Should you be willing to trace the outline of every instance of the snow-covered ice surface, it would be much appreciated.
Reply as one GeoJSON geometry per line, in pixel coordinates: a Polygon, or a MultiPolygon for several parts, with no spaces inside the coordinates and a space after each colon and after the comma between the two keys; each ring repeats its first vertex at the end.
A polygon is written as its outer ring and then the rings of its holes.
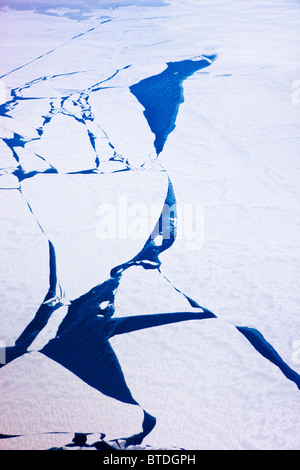
{"type": "Polygon", "coordinates": [[[300,10],[298,1],[187,0],[98,2],[80,0],[72,2],[10,0],[1,2],[0,157],[1,247],[0,449],[99,448],[107,446],[146,449],[299,449],[300,328],[299,321],[299,91],[300,10]]]}

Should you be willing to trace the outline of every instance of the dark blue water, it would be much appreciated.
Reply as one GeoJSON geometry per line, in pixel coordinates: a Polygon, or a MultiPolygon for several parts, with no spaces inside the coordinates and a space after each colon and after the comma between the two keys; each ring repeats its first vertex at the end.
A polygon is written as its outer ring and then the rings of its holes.
{"type": "Polygon", "coordinates": [[[160,267],[161,263],[159,259],[159,255],[173,244],[176,238],[176,227],[177,211],[176,200],[172,183],[170,179],[168,179],[168,189],[161,214],[153,230],[141,251],[132,259],[125,263],[115,267],[111,271],[111,276],[119,275],[126,269],[133,265],[137,266],[139,265],[146,269],[156,269],[160,267]]]}
{"type": "Polygon", "coordinates": [[[161,153],[168,136],[175,128],[175,124],[180,104],[184,101],[183,89],[182,85],[183,81],[192,75],[197,71],[209,66],[216,57],[214,54],[210,56],[205,56],[200,60],[185,60],[167,63],[167,67],[162,73],[145,79],[131,86],[130,90],[142,105],[145,109],[144,114],[151,130],[155,135],[154,145],[158,156],[161,153]]]}
{"type": "Polygon", "coordinates": [[[253,328],[245,327],[239,327],[235,327],[242,333],[260,354],[278,367],[287,378],[295,383],[300,391],[300,378],[299,374],[289,367],[283,360],[274,348],[264,337],[259,331],[253,328]]]}

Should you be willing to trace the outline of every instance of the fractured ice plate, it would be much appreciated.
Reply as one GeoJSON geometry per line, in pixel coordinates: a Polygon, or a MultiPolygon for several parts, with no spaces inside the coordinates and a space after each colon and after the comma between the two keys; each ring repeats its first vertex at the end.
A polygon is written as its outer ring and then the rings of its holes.
{"type": "Polygon", "coordinates": [[[160,191],[164,186],[167,191],[167,182],[165,174],[158,172],[139,171],[101,175],[38,175],[30,181],[26,180],[22,184],[22,191],[45,233],[55,246],[58,270],[58,278],[61,286],[70,300],[86,292],[95,285],[105,280],[113,267],[127,261],[137,254],[144,244],[152,229],[150,224],[155,224],[164,202],[165,192],[160,191]],[[130,230],[130,223],[134,223],[136,217],[135,213],[138,209],[143,211],[147,221],[149,232],[128,234],[119,232],[124,219],[125,229],[130,230]],[[154,207],[155,213],[151,216],[151,211],[154,207]]]}

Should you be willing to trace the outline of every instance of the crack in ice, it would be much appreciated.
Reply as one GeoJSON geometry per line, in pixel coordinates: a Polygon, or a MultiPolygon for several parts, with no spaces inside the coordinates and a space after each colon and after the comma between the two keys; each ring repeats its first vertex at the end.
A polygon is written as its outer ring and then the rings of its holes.
{"type": "Polygon", "coordinates": [[[34,63],[39,60],[54,52],[68,44],[72,41],[81,37],[95,30],[103,24],[104,24],[113,20],[110,18],[99,23],[97,26],[90,28],[84,32],[78,34],[74,36],[58,46],[46,52],[31,60],[24,64],[17,67],[6,73],[1,76],[0,75],[0,79],[4,78],[12,73],[17,71],[29,65],[34,63]]]}
{"type": "MultiPolygon", "coordinates": [[[[53,118],[59,114],[68,116],[84,126],[88,136],[90,144],[95,155],[95,166],[96,167],[67,173],[73,174],[92,173],[101,173],[101,158],[98,154],[96,147],[96,141],[99,136],[94,133],[89,127],[89,123],[93,123],[105,139],[110,148],[113,149],[113,156],[108,160],[114,162],[121,162],[125,167],[122,171],[134,168],[128,159],[117,152],[108,135],[98,122],[96,122],[89,100],[90,94],[108,87],[102,87],[101,85],[113,79],[120,71],[128,69],[131,65],[127,65],[121,69],[117,69],[113,74],[106,78],[85,89],[79,90],[59,98],[53,98],[49,100],[50,109],[48,114],[42,116],[43,120],[42,126],[32,129],[37,132],[38,137],[28,139],[23,135],[13,131],[13,137],[2,138],[3,142],[9,147],[16,162],[21,163],[16,148],[25,148],[26,144],[35,140],[37,141],[41,139],[44,133],[45,126],[49,124],[53,118]]],[[[85,72],[79,71],[65,74],[59,74],[40,77],[14,89],[11,92],[11,99],[7,102],[2,104],[0,108],[0,114],[13,122],[14,118],[8,114],[17,106],[19,101],[26,100],[46,99],[42,97],[28,97],[24,98],[22,92],[25,89],[29,89],[33,86],[43,81],[49,81],[59,77],[68,76],[85,72]]],[[[49,168],[42,170],[33,170],[27,173],[20,164],[16,169],[11,172],[18,178],[20,182],[41,173],[58,173],[57,169],[43,157],[30,150],[28,150],[48,164],[49,168]]],[[[8,130],[10,126],[7,121],[8,130]]]]}
{"type": "MultiPolygon", "coordinates": [[[[177,206],[175,192],[170,178],[166,171],[168,179],[168,186],[163,209],[153,230],[142,248],[132,259],[111,269],[110,278],[79,297],[70,301],[66,315],[59,325],[56,335],[39,352],[59,363],[79,377],[89,385],[104,394],[122,402],[139,406],[128,387],[117,357],[110,343],[110,338],[134,331],[180,322],[208,319],[220,320],[217,316],[181,291],[163,274],[161,267],[160,254],[171,247],[176,239],[177,206]],[[185,298],[194,311],[163,312],[154,314],[141,314],[125,317],[113,317],[115,312],[115,297],[124,272],[134,266],[140,266],[146,270],[154,270],[185,298]]],[[[154,146],[158,157],[162,150],[169,135],[174,129],[179,106],[183,101],[182,81],[198,70],[211,64],[215,56],[204,56],[198,61],[169,62],[165,71],[131,86],[130,90],[145,108],[144,113],[149,125],[155,136],[154,146]],[[166,80],[170,86],[166,91],[164,84],[166,80]],[[163,108],[163,116],[158,119],[163,108]],[[147,95],[151,89],[151,96],[147,95]]],[[[44,132],[44,127],[50,123],[54,116],[60,113],[75,120],[84,126],[95,157],[95,167],[67,173],[72,174],[101,173],[101,159],[97,153],[96,144],[97,135],[89,128],[89,123],[94,123],[107,140],[109,145],[114,151],[114,158],[126,165],[124,171],[133,169],[130,161],[117,153],[107,134],[96,121],[89,100],[91,93],[101,90],[101,85],[115,77],[121,71],[131,66],[127,66],[118,70],[108,78],[97,83],[86,89],[58,98],[49,100],[50,110],[44,117],[43,125],[37,129],[40,140],[44,132]]],[[[6,348],[6,364],[28,352],[28,348],[46,325],[53,312],[63,304],[63,292],[57,278],[55,248],[37,219],[28,201],[26,201],[28,208],[48,242],[49,252],[49,286],[45,297],[34,317],[12,346],[6,348]]],[[[237,331],[246,338],[258,353],[277,366],[289,380],[293,381],[300,390],[300,376],[286,364],[273,347],[257,329],[234,325],[237,331]]],[[[141,433],[124,438],[125,446],[140,444],[155,426],[156,419],[143,409],[144,418],[141,433]]],[[[4,117],[23,98],[22,90],[42,81],[55,79],[57,75],[38,78],[12,91],[13,99],[2,108],[4,117]]],[[[11,150],[16,162],[21,162],[15,147],[24,147],[30,140],[15,132],[12,137],[2,139],[11,150]]],[[[57,169],[49,163],[49,169],[26,172],[20,165],[12,172],[21,182],[38,174],[58,173],[57,169]]],[[[11,73],[53,52],[69,42],[96,29],[92,28],[85,32],[77,35],[58,47],[15,69],[11,73]]],[[[71,445],[86,444],[86,434],[76,434],[71,445]]],[[[95,447],[99,449],[105,447],[105,442],[101,439],[95,447]]],[[[14,436],[0,435],[0,439],[14,436]]],[[[36,154],[40,158],[47,162],[44,158],[36,154]]],[[[24,197],[20,187],[20,195],[24,197]]]]}

